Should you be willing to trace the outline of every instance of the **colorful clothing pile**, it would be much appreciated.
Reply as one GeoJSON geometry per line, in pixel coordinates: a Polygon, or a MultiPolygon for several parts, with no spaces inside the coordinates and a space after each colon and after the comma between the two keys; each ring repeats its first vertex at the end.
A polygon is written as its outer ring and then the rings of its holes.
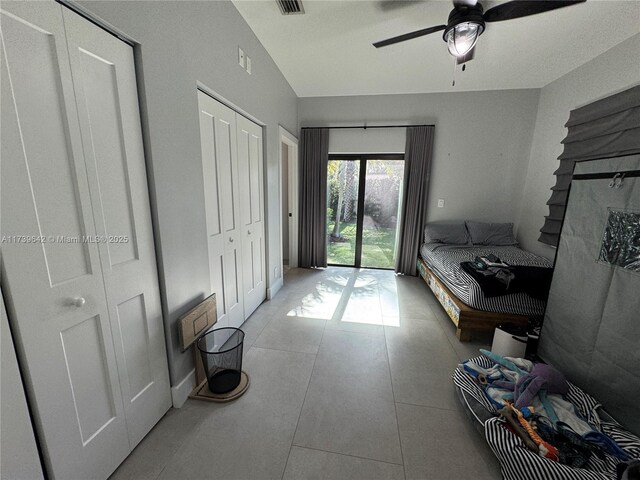
{"type": "Polygon", "coordinates": [[[595,400],[564,379],[561,373],[546,364],[535,364],[524,359],[504,358],[483,350],[484,355],[464,362],[455,372],[453,378],[456,386],[495,416],[483,422],[486,438],[500,462],[505,479],[571,479],[616,480],[616,466],[640,458],[640,438],[628,432],[611,419],[607,419],[599,404],[595,400]]]}

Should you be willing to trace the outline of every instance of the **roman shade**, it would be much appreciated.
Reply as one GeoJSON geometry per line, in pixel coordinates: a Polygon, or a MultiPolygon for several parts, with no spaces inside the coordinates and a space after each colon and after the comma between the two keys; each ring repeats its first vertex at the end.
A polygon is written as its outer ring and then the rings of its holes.
{"type": "Polygon", "coordinates": [[[560,162],[559,168],[554,173],[556,180],[551,196],[547,203],[549,212],[540,231],[539,241],[552,246],[557,246],[575,163],[584,161],[624,156],[640,153],[640,85],[571,111],[569,120],[565,125],[569,131],[563,141],[564,151],[558,158],[560,162]]]}

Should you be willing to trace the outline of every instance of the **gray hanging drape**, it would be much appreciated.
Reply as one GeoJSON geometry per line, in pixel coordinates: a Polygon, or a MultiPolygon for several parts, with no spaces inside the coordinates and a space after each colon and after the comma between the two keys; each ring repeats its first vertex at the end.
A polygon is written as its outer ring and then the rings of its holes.
{"type": "Polygon", "coordinates": [[[539,241],[548,245],[557,246],[568,194],[574,168],[576,162],[629,155],[640,153],[640,85],[571,111],[569,120],[565,125],[569,132],[563,141],[564,151],[559,157],[560,166],[554,173],[556,177],[556,184],[551,188],[552,194],[548,202],[549,212],[540,231],[539,241]]]}
{"type": "Polygon", "coordinates": [[[406,275],[416,276],[418,254],[426,221],[428,187],[431,167],[434,131],[434,126],[407,127],[405,153],[404,190],[401,222],[399,232],[395,271],[406,275]]]}
{"type": "Polygon", "coordinates": [[[329,130],[325,128],[301,130],[300,153],[300,187],[299,210],[299,266],[304,268],[327,267],[327,253],[326,249],[327,235],[326,227],[327,195],[327,172],[329,141],[329,130]]]}

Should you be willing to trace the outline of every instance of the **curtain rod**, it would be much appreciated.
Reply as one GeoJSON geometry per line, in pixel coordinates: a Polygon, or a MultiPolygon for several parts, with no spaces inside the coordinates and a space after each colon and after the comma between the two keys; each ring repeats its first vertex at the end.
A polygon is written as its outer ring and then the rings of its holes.
{"type": "Polygon", "coordinates": [[[323,128],[332,129],[363,129],[388,128],[397,128],[420,127],[434,127],[434,124],[422,124],[418,125],[373,125],[369,126],[365,125],[357,126],[336,126],[314,127],[301,127],[301,129],[319,129],[323,128]]]}

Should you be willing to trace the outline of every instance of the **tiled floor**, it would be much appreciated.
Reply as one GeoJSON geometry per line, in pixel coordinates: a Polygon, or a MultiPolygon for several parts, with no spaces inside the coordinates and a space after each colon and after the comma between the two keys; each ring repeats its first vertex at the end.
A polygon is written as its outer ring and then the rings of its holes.
{"type": "Polygon", "coordinates": [[[455,328],[421,279],[397,276],[388,271],[333,268],[323,270],[291,269],[285,277],[285,286],[274,300],[265,302],[241,327],[246,331],[244,368],[250,376],[251,386],[244,396],[230,404],[214,404],[189,400],[181,409],[171,409],[114,474],[114,479],[383,479],[500,479],[498,462],[458,402],[450,376],[459,361],[475,355],[487,343],[460,344],[455,336],[455,328]]]}

